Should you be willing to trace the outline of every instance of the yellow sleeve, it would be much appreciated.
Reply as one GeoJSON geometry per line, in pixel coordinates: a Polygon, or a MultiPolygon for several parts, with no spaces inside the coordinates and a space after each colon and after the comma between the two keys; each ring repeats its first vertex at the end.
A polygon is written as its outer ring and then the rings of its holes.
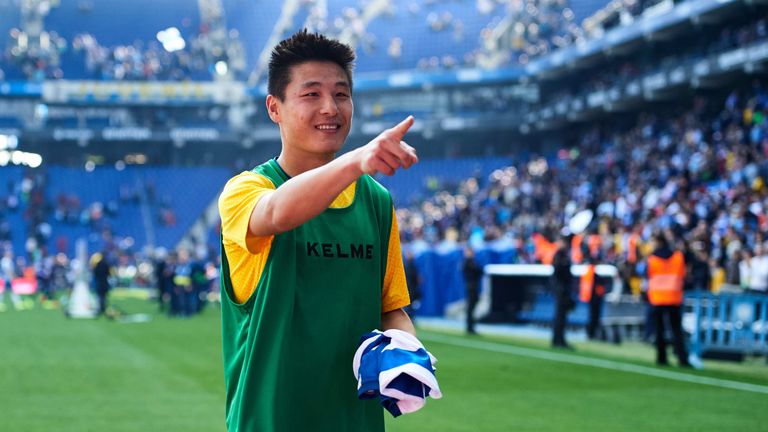
{"type": "Polygon", "coordinates": [[[393,207],[392,212],[392,221],[388,245],[388,255],[382,295],[382,313],[386,313],[409,305],[410,301],[406,282],[400,242],[399,230],[395,213],[393,207]]]}
{"type": "Polygon", "coordinates": [[[218,201],[219,211],[222,223],[222,233],[224,250],[228,259],[233,290],[234,300],[239,303],[243,303],[251,296],[262,273],[269,253],[274,236],[258,237],[251,234],[249,230],[250,217],[257,202],[266,193],[275,189],[271,181],[265,177],[251,172],[244,172],[232,178],[226,185],[218,201]]]}
{"type": "Polygon", "coordinates": [[[249,230],[250,217],[257,202],[266,193],[276,189],[270,180],[263,176],[250,172],[244,172],[229,180],[219,198],[218,205],[222,223],[222,234],[225,241],[236,245],[253,253],[257,253],[259,248],[263,246],[264,241],[267,237],[260,238],[252,235],[249,230]]]}

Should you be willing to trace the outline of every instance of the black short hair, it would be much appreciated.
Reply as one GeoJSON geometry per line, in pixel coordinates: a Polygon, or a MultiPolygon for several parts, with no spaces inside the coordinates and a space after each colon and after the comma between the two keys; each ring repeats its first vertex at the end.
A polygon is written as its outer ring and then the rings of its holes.
{"type": "Polygon", "coordinates": [[[654,236],[658,248],[669,248],[670,245],[669,240],[666,234],[662,232],[657,232],[654,236]]]}
{"type": "Polygon", "coordinates": [[[285,89],[290,81],[291,67],[311,61],[324,61],[336,63],[344,70],[351,88],[352,84],[352,70],[354,65],[355,55],[350,46],[336,40],[328,38],[318,33],[309,33],[305,28],[277,44],[272,51],[268,71],[268,93],[283,101],[285,94],[285,89]]]}

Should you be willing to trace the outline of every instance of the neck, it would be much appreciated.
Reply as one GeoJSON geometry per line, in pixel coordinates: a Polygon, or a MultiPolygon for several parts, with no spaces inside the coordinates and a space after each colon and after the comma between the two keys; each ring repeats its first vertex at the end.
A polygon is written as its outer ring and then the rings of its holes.
{"type": "Polygon", "coordinates": [[[293,177],[331,162],[335,156],[333,153],[325,154],[314,154],[302,152],[291,151],[284,147],[277,159],[278,165],[291,177],[293,177]]]}

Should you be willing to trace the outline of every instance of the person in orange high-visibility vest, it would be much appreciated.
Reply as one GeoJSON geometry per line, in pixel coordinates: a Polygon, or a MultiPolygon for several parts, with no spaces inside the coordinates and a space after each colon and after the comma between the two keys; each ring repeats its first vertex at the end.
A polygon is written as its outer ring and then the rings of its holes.
{"type": "Polygon", "coordinates": [[[581,264],[585,256],[582,250],[583,234],[577,234],[572,236],[570,244],[571,250],[571,260],[573,264],[581,264]]]}
{"type": "Polygon", "coordinates": [[[542,264],[546,264],[547,265],[552,264],[552,261],[557,250],[557,246],[555,242],[551,242],[544,236],[538,233],[533,233],[533,238],[535,250],[534,255],[537,260],[542,264]]]}
{"type": "Polygon", "coordinates": [[[663,366],[668,365],[666,345],[666,319],[673,336],[673,345],[680,367],[690,367],[683,337],[681,322],[681,314],[683,299],[683,285],[685,274],[685,260],[681,251],[677,250],[672,250],[667,239],[662,233],[655,237],[656,248],[647,260],[647,293],[649,302],[653,308],[653,317],[656,329],[656,364],[663,366]]]}
{"type": "Polygon", "coordinates": [[[592,257],[596,257],[601,254],[603,245],[601,237],[595,229],[586,239],[586,246],[588,255],[592,257]]]}
{"type": "Polygon", "coordinates": [[[591,340],[600,337],[604,338],[605,334],[602,328],[601,319],[603,300],[605,293],[605,283],[602,278],[596,275],[596,268],[597,260],[591,257],[586,260],[586,272],[581,276],[579,286],[579,297],[580,301],[589,304],[589,319],[586,327],[587,337],[591,340]]]}
{"type": "Polygon", "coordinates": [[[640,236],[634,229],[629,235],[627,241],[626,260],[629,264],[634,265],[638,262],[638,251],[640,243],[640,236]]]}

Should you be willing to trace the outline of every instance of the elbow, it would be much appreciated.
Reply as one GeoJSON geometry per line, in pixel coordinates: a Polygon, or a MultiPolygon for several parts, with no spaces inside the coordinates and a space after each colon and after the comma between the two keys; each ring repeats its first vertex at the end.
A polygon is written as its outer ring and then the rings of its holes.
{"type": "Polygon", "coordinates": [[[292,216],[292,212],[283,210],[278,210],[276,209],[269,213],[270,217],[270,224],[275,232],[275,234],[281,233],[292,230],[297,226],[296,222],[292,216]]]}
{"type": "Polygon", "coordinates": [[[273,229],[275,232],[273,233],[278,234],[283,233],[292,229],[296,227],[289,222],[284,219],[276,218],[272,220],[273,229]]]}
{"type": "Polygon", "coordinates": [[[250,230],[253,235],[260,236],[266,236],[278,234],[295,228],[291,219],[291,213],[280,209],[280,206],[276,206],[268,197],[264,197],[255,207],[250,219],[250,230]]]}

